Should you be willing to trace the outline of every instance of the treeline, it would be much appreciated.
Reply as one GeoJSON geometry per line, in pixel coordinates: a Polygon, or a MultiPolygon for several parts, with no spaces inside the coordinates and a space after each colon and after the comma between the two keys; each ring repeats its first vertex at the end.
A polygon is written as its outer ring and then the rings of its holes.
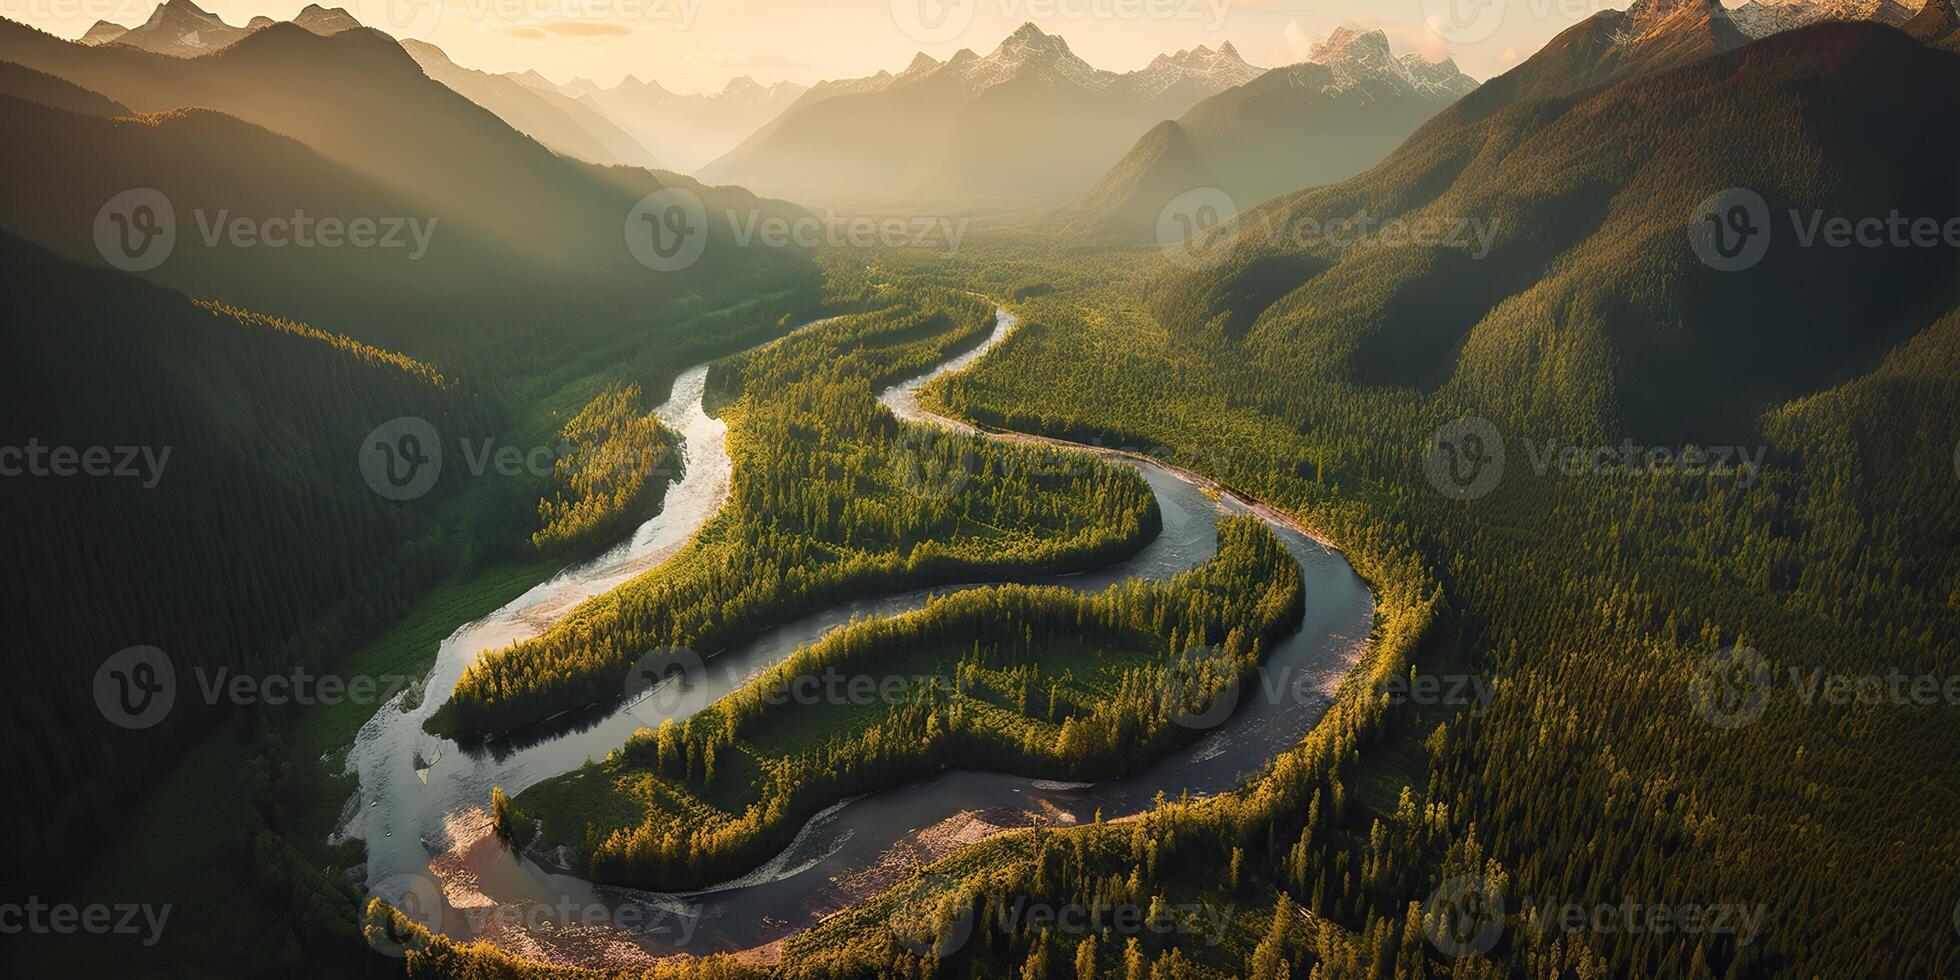
{"type": "Polygon", "coordinates": [[[891,787],[946,768],[981,768],[1053,778],[1086,779],[1117,777],[1203,734],[1203,726],[1188,722],[1256,671],[1263,649],[1298,624],[1303,605],[1301,570],[1260,519],[1242,516],[1220,522],[1220,553],[1208,563],[1164,582],[1131,580],[1092,596],[1059,586],[1004,586],[956,592],[907,615],[859,621],[806,648],[685,722],[641,730],[595,773],[581,771],[535,787],[522,798],[527,812],[543,820],[552,842],[572,845],[594,880],[673,888],[698,886],[737,876],[782,849],[810,816],[845,797],[891,787]],[[890,679],[871,703],[860,704],[839,693],[800,695],[827,678],[890,679]],[[579,825],[582,814],[629,811],[649,806],[639,824],[612,828],[579,825]],[[649,773],[661,781],[657,793],[643,785],[649,773]]]}
{"type": "Polygon", "coordinates": [[[659,511],[666,487],[677,474],[679,463],[674,437],[655,416],[643,412],[640,385],[614,382],[571,418],[561,430],[561,453],[553,464],[554,494],[537,502],[541,526],[532,536],[532,544],[541,551],[560,553],[588,553],[606,546],[659,511]]]}
{"type": "Polygon", "coordinates": [[[872,398],[872,386],[929,367],[955,345],[977,343],[992,315],[986,305],[950,295],[930,297],[931,314],[906,303],[812,327],[739,360],[741,399],[724,409],[734,473],[730,500],[693,541],[660,568],[577,609],[545,635],[484,656],[466,671],[431,726],[454,734],[507,731],[566,710],[615,699],[625,691],[625,669],[648,651],[682,646],[710,654],[765,626],[850,595],[949,582],[1017,578],[1098,567],[1139,550],[1159,529],[1155,499],[1136,471],[1045,448],[1005,446],[899,422],[872,398]]]}

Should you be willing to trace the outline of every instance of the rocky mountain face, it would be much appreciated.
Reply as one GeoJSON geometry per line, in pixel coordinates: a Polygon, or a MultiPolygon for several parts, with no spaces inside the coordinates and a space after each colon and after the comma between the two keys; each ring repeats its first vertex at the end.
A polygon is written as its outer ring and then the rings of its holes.
{"type": "Polygon", "coordinates": [[[1727,12],[1742,33],[1752,38],[1758,38],[1824,21],[1873,21],[1897,27],[1905,24],[1913,15],[1913,11],[1896,0],[1749,0],[1727,12]]]}

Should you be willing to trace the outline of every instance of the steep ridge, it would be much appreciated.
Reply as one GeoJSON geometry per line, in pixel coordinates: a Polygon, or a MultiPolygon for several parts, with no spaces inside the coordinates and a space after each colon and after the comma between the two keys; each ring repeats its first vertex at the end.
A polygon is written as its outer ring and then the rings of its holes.
{"type": "Polygon", "coordinates": [[[1200,187],[1218,188],[1242,207],[1285,192],[1345,179],[1376,163],[1424,122],[1477,86],[1451,62],[1431,63],[1413,55],[1394,57],[1385,33],[1342,28],[1314,50],[1308,62],[1276,69],[1199,102],[1175,121],[1201,165],[1179,178],[1157,166],[1159,133],[1154,129],[1087,195],[1054,217],[1063,228],[1150,237],[1155,216],[1178,194],[1200,187]],[[1146,193],[1127,199],[1116,192],[1125,186],[1146,193]],[[1144,172],[1156,173],[1150,182],[1134,179],[1144,172]],[[1150,222],[1137,222],[1138,215],[1150,215],[1150,222]]]}
{"type": "Polygon", "coordinates": [[[8,62],[0,61],[0,94],[76,113],[101,116],[126,115],[131,111],[120,103],[51,75],[8,62]]]}
{"type": "Polygon", "coordinates": [[[1757,38],[1823,21],[1873,21],[1896,27],[1902,26],[1914,14],[1907,6],[1894,0],[1748,0],[1728,13],[1738,28],[1750,38],[1757,38]]]}
{"type": "Polygon", "coordinates": [[[1588,418],[1603,431],[1705,444],[1749,435],[1763,406],[1850,378],[1955,305],[1956,269],[1946,249],[1803,247],[1801,226],[1819,217],[1944,219],[1960,211],[1953,175],[1960,158],[1953,131],[1924,127],[1919,108],[1885,92],[1947,90],[1960,82],[1960,64],[1887,27],[1831,23],[1775,36],[1736,52],[1584,95],[1524,103],[1441,138],[1415,139],[1370,173],[1334,186],[1283,198],[1244,214],[1207,269],[1172,278],[1154,299],[1160,317],[1176,331],[1225,322],[1261,351],[1334,367],[1336,375],[1363,385],[1430,389],[1446,384],[1495,415],[1516,420],[1588,418]],[[1761,194],[1773,238],[1760,262],[1743,272],[1721,272],[1696,258],[1687,230],[1711,196],[1733,186],[1761,194]],[[1286,230],[1363,214],[1484,228],[1461,243],[1347,249],[1294,242],[1286,230]],[[1248,295],[1268,298],[1258,309],[1241,309],[1248,295]]]}
{"type": "Polygon", "coordinates": [[[93,45],[110,43],[128,32],[130,28],[104,20],[97,20],[79,40],[80,43],[93,45]]]}
{"type": "Polygon", "coordinates": [[[513,128],[554,150],[590,163],[650,167],[659,167],[659,162],[645,147],[598,111],[581,102],[556,92],[530,88],[510,77],[460,67],[439,47],[411,39],[400,42],[403,48],[429,76],[498,116],[513,128]]]}
{"type": "Polygon", "coordinates": [[[1157,221],[1166,204],[1179,195],[1196,188],[1217,187],[1222,183],[1199,153],[1187,131],[1178,122],[1165,120],[1140,139],[1135,147],[1085,195],[1058,216],[1058,224],[1067,229],[1086,232],[1106,232],[1132,238],[1155,237],[1157,221]]]}

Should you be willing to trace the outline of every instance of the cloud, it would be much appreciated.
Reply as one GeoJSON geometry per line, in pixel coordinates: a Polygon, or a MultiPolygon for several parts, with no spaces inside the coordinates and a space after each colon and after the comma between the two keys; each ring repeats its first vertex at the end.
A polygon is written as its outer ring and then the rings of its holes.
{"type": "Polygon", "coordinates": [[[508,28],[504,32],[507,36],[521,40],[533,41],[546,39],[547,35],[542,31],[529,27],[508,28]]]}

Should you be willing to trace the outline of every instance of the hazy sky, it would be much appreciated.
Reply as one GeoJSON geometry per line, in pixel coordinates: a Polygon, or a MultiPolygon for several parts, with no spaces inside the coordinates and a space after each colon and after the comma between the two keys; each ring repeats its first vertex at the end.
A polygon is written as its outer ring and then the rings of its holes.
{"type": "MultiPolygon", "coordinates": [[[[1078,54],[1099,67],[1122,71],[1141,67],[1160,52],[1231,40],[1249,62],[1269,67],[1301,60],[1313,41],[1346,22],[1386,29],[1398,50],[1453,56],[1465,71],[1481,79],[1501,72],[1561,30],[1609,4],[1601,0],[950,0],[341,0],[358,19],[399,36],[421,37],[438,45],[464,66],[493,71],[536,69],[558,82],[581,75],[609,85],[630,73],[681,91],[718,89],[732,76],[746,74],[765,82],[857,76],[902,68],[919,49],[943,58],[966,46],[984,54],[1024,20],[1065,37],[1078,54]]],[[[64,36],[77,37],[99,18],[132,25],[147,19],[157,0],[0,0],[0,13],[64,36]]],[[[260,13],[284,20],[298,13],[307,0],[201,0],[200,5],[238,26],[260,13]]]]}

